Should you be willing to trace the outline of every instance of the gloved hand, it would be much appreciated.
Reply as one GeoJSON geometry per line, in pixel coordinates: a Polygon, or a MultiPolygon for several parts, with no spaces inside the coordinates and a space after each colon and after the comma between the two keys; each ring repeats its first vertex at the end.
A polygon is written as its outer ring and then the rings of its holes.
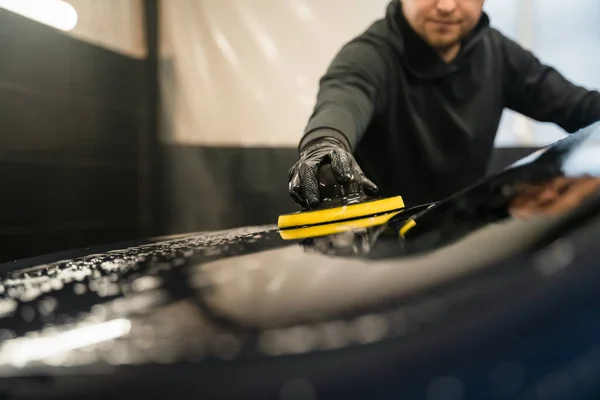
{"type": "Polygon", "coordinates": [[[294,201],[303,207],[311,208],[318,205],[321,201],[317,175],[320,165],[330,161],[335,178],[341,184],[347,184],[353,180],[357,181],[363,191],[373,193],[379,190],[377,186],[366,177],[358,164],[343,142],[334,137],[326,137],[315,140],[301,151],[299,159],[288,172],[289,192],[294,201]]]}

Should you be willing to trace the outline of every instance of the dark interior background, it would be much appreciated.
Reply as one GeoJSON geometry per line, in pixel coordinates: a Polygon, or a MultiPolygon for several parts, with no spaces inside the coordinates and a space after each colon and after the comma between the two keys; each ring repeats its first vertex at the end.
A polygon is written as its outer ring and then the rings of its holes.
{"type": "MultiPolygon", "coordinates": [[[[169,145],[158,146],[158,89],[156,51],[156,0],[145,1],[149,57],[145,60],[134,59],[75,39],[55,30],[0,9],[0,211],[0,262],[71,249],[158,235],[227,228],[247,225],[275,223],[278,214],[296,210],[287,193],[287,170],[296,158],[295,148],[206,148],[169,145]]],[[[497,170],[535,149],[499,148],[489,168],[497,170]]]]}
{"type": "Polygon", "coordinates": [[[147,233],[151,215],[144,198],[148,194],[147,142],[149,137],[146,71],[146,61],[131,58],[79,41],[53,29],[4,10],[0,10],[0,239],[0,259],[4,261],[59,250],[133,238],[147,233]]]}

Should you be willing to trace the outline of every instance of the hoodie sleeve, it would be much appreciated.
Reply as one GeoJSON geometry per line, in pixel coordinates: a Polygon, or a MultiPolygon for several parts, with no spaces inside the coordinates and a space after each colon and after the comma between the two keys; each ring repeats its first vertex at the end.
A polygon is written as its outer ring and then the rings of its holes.
{"type": "Polygon", "coordinates": [[[506,107],[538,121],[555,123],[567,132],[572,133],[593,123],[600,120],[600,93],[576,85],[569,81],[555,69],[547,65],[542,64],[536,56],[513,41],[503,35],[501,39],[503,44],[506,99],[506,107]]]}
{"type": "Polygon", "coordinates": [[[363,35],[344,45],[334,58],[323,77],[319,80],[319,89],[315,106],[307,124],[299,149],[303,148],[306,143],[320,137],[333,136],[345,142],[351,150],[355,149],[375,113],[383,107],[386,100],[386,87],[389,79],[388,72],[388,65],[385,45],[378,43],[376,39],[363,35]]]}

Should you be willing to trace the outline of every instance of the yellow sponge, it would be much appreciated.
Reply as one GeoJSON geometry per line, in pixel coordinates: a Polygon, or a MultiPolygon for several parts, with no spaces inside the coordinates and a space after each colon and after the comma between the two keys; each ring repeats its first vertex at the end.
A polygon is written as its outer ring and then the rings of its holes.
{"type": "Polygon", "coordinates": [[[279,230],[279,233],[282,239],[287,240],[293,240],[304,239],[314,237],[319,237],[336,234],[350,230],[361,229],[372,227],[384,224],[395,215],[399,212],[395,212],[388,213],[381,215],[368,217],[341,222],[336,222],[325,224],[301,227],[300,228],[279,230]]]}
{"type": "Polygon", "coordinates": [[[280,215],[278,219],[278,225],[279,229],[299,228],[308,226],[326,224],[348,220],[354,220],[359,218],[378,215],[395,211],[399,211],[404,208],[404,203],[401,196],[387,198],[367,201],[365,202],[318,210],[298,212],[290,214],[280,215]]]}

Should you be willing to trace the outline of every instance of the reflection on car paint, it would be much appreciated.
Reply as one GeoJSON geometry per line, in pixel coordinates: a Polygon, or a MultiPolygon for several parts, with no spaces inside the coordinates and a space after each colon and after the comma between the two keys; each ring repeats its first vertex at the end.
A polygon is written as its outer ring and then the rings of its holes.
{"type": "MultiPolygon", "coordinates": [[[[401,211],[384,225],[290,243],[281,240],[274,225],[151,240],[144,245],[39,265],[24,265],[0,276],[0,376],[44,374],[65,374],[65,368],[75,374],[110,372],[117,366],[162,365],[184,361],[256,359],[324,352],[396,340],[424,340],[439,334],[443,340],[452,340],[441,331],[460,320],[480,321],[480,308],[520,313],[533,306],[528,293],[543,293],[595,244],[593,235],[582,235],[578,242],[566,238],[565,224],[587,204],[593,211],[598,202],[600,148],[592,143],[600,133],[598,124],[572,135],[528,159],[436,203],[401,211]],[[411,229],[398,233],[412,220],[411,229]],[[548,238],[544,235],[558,230],[559,234],[548,238]],[[538,245],[534,254],[527,251],[534,244],[538,245]],[[548,239],[539,247],[539,238],[548,239]]],[[[413,347],[407,346],[380,354],[376,359],[398,360],[413,347]]],[[[595,283],[594,271],[582,267],[569,272],[589,274],[581,282],[595,283]]],[[[367,375],[363,361],[343,365],[367,375]]],[[[591,365],[600,367],[600,360],[579,349],[591,365]]],[[[541,377],[522,389],[545,381],[541,377]]],[[[412,354],[413,368],[417,368],[417,357],[412,354]]],[[[432,385],[442,376],[431,376],[432,385]]]]}

